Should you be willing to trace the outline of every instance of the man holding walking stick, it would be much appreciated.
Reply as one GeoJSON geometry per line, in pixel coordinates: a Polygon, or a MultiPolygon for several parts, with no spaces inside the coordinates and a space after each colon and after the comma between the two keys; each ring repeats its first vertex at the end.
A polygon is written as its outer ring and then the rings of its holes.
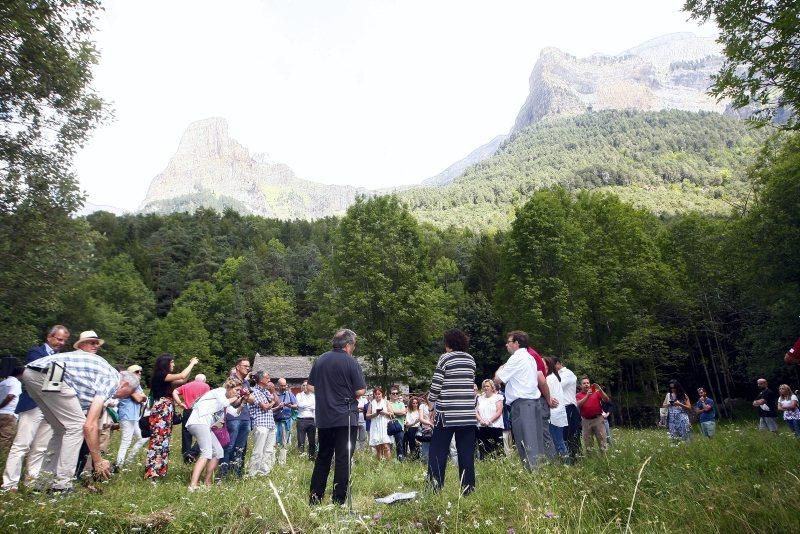
{"type": "Polygon", "coordinates": [[[332,340],[333,350],[321,355],[315,362],[310,372],[307,389],[316,394],[316,424],[318,433],[319,447],[310,484],[310,505],[320,504],[324,495],[332,460],[335,456],[332,502],[336,504],[345,504],[348,495],[351,460],[356,441],[358,425],[357,406],[357,399],[365,393],[366,385],[362,369],[352,355],[356,341],[356,334],[350,329],[340,329],[332,340]]]}

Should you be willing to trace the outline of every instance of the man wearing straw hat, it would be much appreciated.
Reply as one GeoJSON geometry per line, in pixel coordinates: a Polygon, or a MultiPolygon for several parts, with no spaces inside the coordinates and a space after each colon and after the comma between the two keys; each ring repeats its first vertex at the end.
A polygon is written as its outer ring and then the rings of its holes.
{"type": "Polygon", "coordinates": [[[133,373],[126,371],[119,372],[104,359],[96,355],[97,349],[105,342],[93,331],[83,331],[74,345],[75,351],[47,356],[28,363],[22,378],[27,390],[43,412],[45,420],[53,427],[53,436],[48,447],[53,454],[52,458],[48,458],[45,470],[56,475],[50,491],[58,493],[70,492],[81,445],[85,438],[92,460],[95,475],[107,479],[111,471],[111,463],[101,457],[99,442],[100,418],[104,411],[104,402],[112,397],[127,398],[139,385],[140,379],[133,373]]]}

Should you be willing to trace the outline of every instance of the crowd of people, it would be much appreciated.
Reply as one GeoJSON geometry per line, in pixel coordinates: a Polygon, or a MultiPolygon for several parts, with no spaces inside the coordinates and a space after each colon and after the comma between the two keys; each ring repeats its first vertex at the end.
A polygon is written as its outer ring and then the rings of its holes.
{"type": "MultiPolygon", "coordinates": [[[[688,395],[677,380],[671,380],[668,384],[668,390],[662,405],[659,425],[667,428],[669,437],[681,441],[688,441],[692,435],[692,418],[696,417],[701,435],[710,439],[716,434],[716,421],[719,417],[717,406],[704,387],[697,388],[697,401],[692,403],[688,395]]],[[[780,385],[777,394],[769,388],[767,380],[760,377],[756,383],[759,392],[758,396],[752,403],[757,415],[760,430],[778,432],[777,418],[781,417],[796,437],[800,438],[800,408],[798,404],[798,393],[792,391],[789,385],[785,384],[780,385]]]]}
{"type": "MultiPolygon", "coordinates": [[[[295,395],[283,376],[274,382],[266,369],[252,372],[249,358],[239,358],[220,387],[212,388],[202,373],[190,378],[199,362],[195,357],[178,373],[171,354],[158,355],[149,374],[149,394],[145,395],[140,364],[117,370],[97,353],[104,342],[94,331],[81,332],[71,351],[62,351],[71,335],[65,326],[52,326],[44,344],[28,351],[25,367],[18,367],[0,386],[0,446],[9,448],[2,489],[17,492],[24,471],[26,486],[55,493],[71,492],[75,478],[88,473],[86,480],[105,479],[124,466],[131,466],[140,450],[146,446],[142,476],[154,483],[168,475],[173,427],[181,423],[181,459],[192,466],[188,489],[192,492],[212,486],[216,477],[268,476],[276,463],[285,465],[294,427],[297,452],[315,462],[308,497],[313,505],[323,500],[332,461],[334,465],[333,502],[344,503],[349,485],[353,452],[370,447],[381,460],[420,461],[427,465],[427,478],[434,491],[443,487],[448,460],[456,463],[462,491],[466,496],[475,489],[475,462],[502,455],[518,455],[525,469],[532,470],[545,461],[575,462],[582,455],[605,451],[611,441],[609,425],[610,397],[602,387],[585,376],[580,379],[557,358],[539,356],[524,331],[511,331],[506,338],[507,360],[493,376],[476,383],[476,364],[469,351],[469,337],[460,330],[448,330],[443,337],[445,352],[439,357],[427,392],[407,395],[397,384],[387,390],[376,386],[368,392],[362,369],[353,357],[357,335],[346,328],[335,333],[332,350],[317,358],[308,377],[295,395]],[[110,432],[119,427],[121,437],[114,464],[108,460],[110,432]]],[[[690,438],[694,415],[704,436],[714,437],[717,406],[702,387],[697,390],[698,400],[693,404],[679,382],[671,380],[663,403],[661,423],[675,440],[690,438]]],[[[797,395],[784,383],[775,394],[764,379],[758,379],[759,397],[752,403],[759,413],[760,427],[775,432],[779,413],[799,438],[800,424],[797,395]]]]}

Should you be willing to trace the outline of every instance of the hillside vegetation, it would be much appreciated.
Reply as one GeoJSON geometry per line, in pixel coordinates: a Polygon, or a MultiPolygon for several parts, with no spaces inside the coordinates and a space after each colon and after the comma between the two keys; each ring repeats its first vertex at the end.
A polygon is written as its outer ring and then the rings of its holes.
{"type": "Polygon", "coordinates": [[[672,215],[694,210],[713,215],[728,214],[732,207],[747,198],[749,189],[745,171],[767,136],[767,131],[754,129],[745,121],[707,112],[695,113],[680,111],[642,112],[629,110],[599,112],[542,122],[510,138],[493,157],[469,168],[463,175],[447,186],[419,188],[400,193],[402,198],[419,219],[443,226],[454,225],[475,228],[507,228],[514,216],[514,208],[523,204],[537,190],[558,185],[571,191],[608,189],[627,201],[658,215],[672,215]]]}

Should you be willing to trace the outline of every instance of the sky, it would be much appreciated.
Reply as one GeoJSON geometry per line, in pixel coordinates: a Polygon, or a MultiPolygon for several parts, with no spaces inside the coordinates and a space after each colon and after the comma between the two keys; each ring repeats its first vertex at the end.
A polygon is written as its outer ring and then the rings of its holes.
{"type": "Polygon", "coordinates": [[[214,116],[227,119],[231,135],[253,153],[264,152],[294,169],[298,177],[324,183],[347,184],[373,189],[418,182],[435,175],[496,135],[508,132],[528,93],[528,78],[542,48],[553,46],[580,57],[598,53],[616,54],[657,36],[677,31],[714,36],[714,27],[699,27],[680,10],[684,0],[565,0],[558,2],[503,0],[266,0],[192,1],[112,0],[99,17],[96,42],[100,55],[93,86],[112,107],[115,118],[97,129],[74,162],[87,202],[134,211],[144,198],[151,180],[164,169],[189,123],[214,116]]]}

